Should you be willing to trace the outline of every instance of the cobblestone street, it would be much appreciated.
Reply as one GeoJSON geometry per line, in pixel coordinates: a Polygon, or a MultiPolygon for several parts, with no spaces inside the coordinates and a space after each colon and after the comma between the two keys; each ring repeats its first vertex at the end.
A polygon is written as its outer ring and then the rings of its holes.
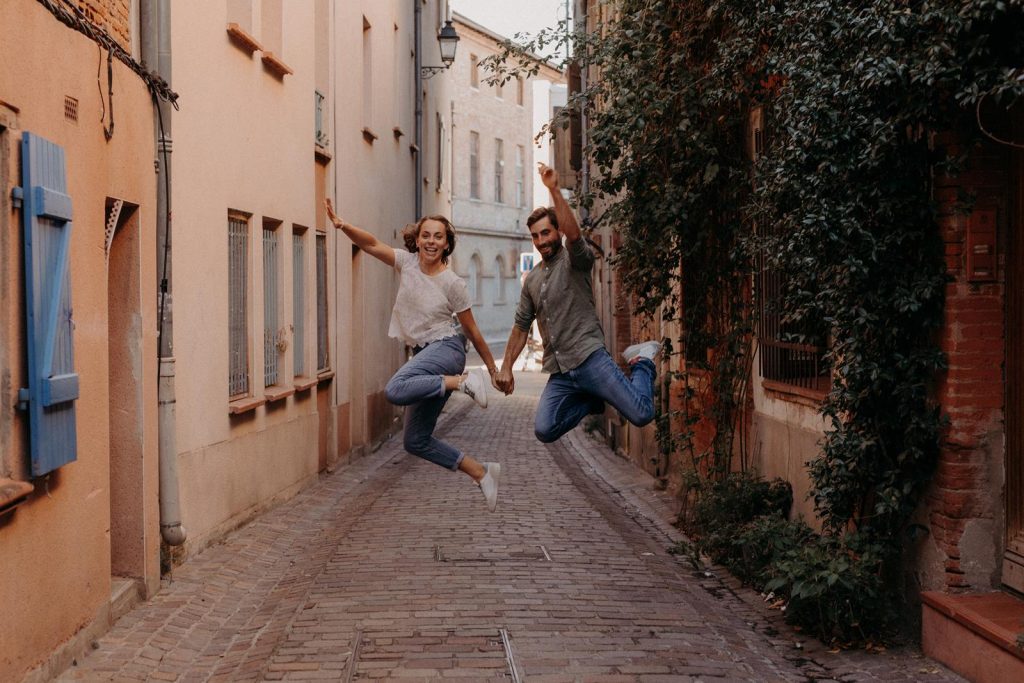
{"type": "Polygon", "coordinates": [[[452,398],[439,429],[442,436],[478,459],[504,463],[498,513],[488,514],[477,488],[467,479],[405,454],[396,436],[371,455],[342,468],[177,569],[155,598],[124,616],[85,660],[67,670],[60,680],[91,681],[382,680],[674,681],[961,680],[914,650],[834,652],[788,629],[764,611],[756,596],[715,571],[698,572],[665,551],[681,535],[670,526],[671,510],[645,477],[579,430],[549,446],[533,437],[532,415],[545,375],[523,373],[513,398],[492,395],[490,408],[483,412],[462,396],[452,398]]]}

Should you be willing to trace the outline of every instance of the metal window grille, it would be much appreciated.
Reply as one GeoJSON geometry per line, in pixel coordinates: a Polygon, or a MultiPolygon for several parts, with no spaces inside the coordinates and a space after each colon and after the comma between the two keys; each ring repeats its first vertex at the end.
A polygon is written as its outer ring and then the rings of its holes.
{"type": "Polygon", "coordinates": [[[525,202],[524,191],[525,184],[524,169],[524,147],[520,145],[516,147],[516,208],[522,208],[525,202]]]}
{"type": "Polygon", "coordinates": [[[522,77],[517,77],[517,105],[524,105],[524,81],[522,77]]]}
{"type": "Polygon", "coordinates": [[[478,58],[476,55],[470,54],[470,83],[472,88],[479,88],[479,71],[478,58]]]}
{"type": "Polygon", "coordinates": [[[327,370],[329,365],[328,309],[327,302],[327,260],[326,235],[318,234],[316,238],[316,246],[317,318],[317,371],[327,370]]]}
{"type": "Polygon", "coordinates": [[[229,393],[232,398],[249,393],[248,343],[248,224],[244,219],[229,218],[229,393]]]}
{"type": "Polygon", "coordinates": [[[298,233],[293,235],[293,316],[294,374],[298,376],[305,374],[305,273],[304,234],[298,233]]]}
{"type": "Polygon", "coordinates": [[[494,174],[495,178],[494,199],[495,203],[503,203],[503,169],[504,165],[503,142],[501,139],[495,139],[495,161],[494,174]]]}
{"type": "Polygon", "coordinates": [[[326,131],[324,127],[324,111],[325,95],[317,90],[314,92],[315,100],[315,143],[321,146],[326,146],[328,141],[326,131]]]}
{"type": "MultiPolygon", "coordinates": [[[[756,291],[758,320],[757,328],[760,372],[763,379],[781,382],[788,385],[810,390],[827,391],[831,384],[831,370],[825,358],[825,349],[819,345],[790,341],[803,338],[820,338],[808,324],[796,325],[784,322],[782,312],[786,283],[784,274],[777,269],[772,268],[766,253],[762,252],[757,259],[756,291]]],[[[765,141],[763,111],[756,107],[751,113],[749,126],[751,157],[755,162],[763,155],[765,141]]],[[[755,230],[764,237],[771,237],[776,229],[755,224],[755,230]]]]}
{"type": "Polygon", "coordinates": [[[480,199],[479,164],[479,134],[474,131],[470,131],[470,152],[469,156],[470,174],[470,197],[476,199],[480,199]]]}
{"type": "Polygon", "coordinates": [[[279,377],[279,314],[278,308],[279,282],[278,274],[279,254],[279,241],[276,229],[263,227],[264,299],[264,386],[277,385],[279,377]]]}

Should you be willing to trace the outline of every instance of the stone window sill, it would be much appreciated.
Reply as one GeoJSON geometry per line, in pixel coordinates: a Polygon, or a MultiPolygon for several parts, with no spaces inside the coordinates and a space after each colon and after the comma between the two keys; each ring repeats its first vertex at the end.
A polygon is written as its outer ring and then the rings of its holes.
{"type": "Polygon", "coordinates": [[[828,395],[828,391],[800,387],[775,380],[761,379],[762,386],[769,397],[802,405],[816,409],[820,408],[821,404],[828,395]]]}
{"type": "Polygon", "coordinates": [[[227,32],[233,43],[244,50],[251,54],[258,51],[262,51],[263,47],[252,35],[242,28],[236,23],[227,23],[227,32]]]}
{"type": "Polygon", "coordinates": [[[262,57],[262,61],[266,69],[270,71],[278,78],[282,79],[286,75],[291,75],[295,72],[275,55],[271,52],[265,52],[262,57]]]}
{"type": "Polygon", "coordinates": [[[253,411],[258,407],[266,404],[266,399],[262,397],[257,397],[249,396],[236,399],[229,402],[229,412],[233,415],[241,415],[253,411]]]}
{"type": "Polygon", "coordinates": [[[295,387],[285,387],[274,385],[275,386],[266,387],[264,391],[264,397],[268,403],[276,402],[295,394],[295,387]]]}
{"type": "Polygon", "coordinates": [[[296,392],[302,392],[307,391],[317,384],[320,380],[315,377],[310,377],[301,375],[294,378],[294,388],[296,392]]]}

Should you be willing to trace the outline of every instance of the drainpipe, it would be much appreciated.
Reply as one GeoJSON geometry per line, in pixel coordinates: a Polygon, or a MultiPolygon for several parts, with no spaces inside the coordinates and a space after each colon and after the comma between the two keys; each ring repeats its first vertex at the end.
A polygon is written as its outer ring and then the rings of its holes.
{"type": "Polygon", "coordinates": [[[415,171],[415,211],[413,221],[419,220],[422,214],[423,202],[422,161],[423,115],[423,90],[420,76],[422,60],[422,3],[418,0],[413,0],[414,6],[414,81],[416,94],[415,99],[415,144],[416,148],[415,171]]]}
{"type": "MultiPolygon", "coordinates": [[[[163,541],[171,546],[181,545],[186,540],[186,533],[181,521],[177,465],[175,400],[175,360],[173,354],[173,314],[171,280],[171,217],[170,206],[172,141],[171,136],[171,106],[158,98],[154,103],[158,109],[155,123],[157,190],[157,272],[159,326],[158,441],[160,528],[163,541]]],[[[156,3],[140,2],[140,14],[143,61],[169,84],[171,79],[170,0],[157,0],[156,3]]]]}

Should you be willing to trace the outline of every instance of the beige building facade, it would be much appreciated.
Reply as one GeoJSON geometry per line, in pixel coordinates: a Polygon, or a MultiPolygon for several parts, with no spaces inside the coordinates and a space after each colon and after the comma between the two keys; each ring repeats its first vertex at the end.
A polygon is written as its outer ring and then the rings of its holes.
{"type": "Polygon", "coordinates": [[[332,198],[339,214],[398,247],[401,228],[427,212],[450,215],[451,96],[447,79],[421,80],[417,66],[439,64],[437,32],[450,15],[446,1],[200,0],[81,0],[67,17],[35,0],[13,0],[0,4],[0,265],[0,353],[3,376],[0,426],[0,591],[6,617],[0,628],[0,680],[44,680],[65,667],[133,603],[158,591],[161,574],[317,479],[319,473],[360,455],[400,428],[399,410],[384,400],[383,386],[404,359],[404,348],[385,334],[398,281],[393,270],[360,254],[326,219],[322,201],[332,198]],[[26,210],[49,226],[74,225],[67,253],[69,303],[57,297],[56,329],[68,331],[54,346],[76,364],[44,379],[39,400],[75,407],[78,433],[62,434],[77,458],[40,474],[31,440],[54,429],[29,430],[28,412],[16,409],[29,388],[20,220],[26,210]],[[64,151],[67,188],[33,194],[19,207],[21,148],[26,130],[64,151]],[[120,47],[96,91],[97,43],[61,23],[69,17],[120,47]],[[178,93],[177,106],[154,107],[141,62],[162,78],[149,83],[178,93]]]}
{"type": "Polygon", "coordinates": [[[533,252],[525,222],[534,205],[533,179],[536,175],[534,160],[533,86],[528,77],[514,78],[501,86],[488,85],[485,80],[492,74],[480,62],[500,51],[499,44],[503,37],[456,13],[453,22],[460,36],[459,52],[450,73],[453,91],[452,172],[452,215],[460,240],[453,262],[455,271],[467,281],[476,319],[483,335],[492,344],[505,341],[511,328],[521,286],[520,254],[533,252]]]}
{"type": "Polygon", "coordinates": [[[88,3],[93,16],[108,27],[110,42],[102,47],[35,0],[8,0],[0,4],[0,522],[0,681],[42,680],[67,665],[135,599],[155,593],[160,581],[157,488],[156,222],[157,216],[153,163],[153,110],[146,82],[129,65],[137,59],[138,23],[129,1],[88,3]],[[33,227],[28,242],[24,233],[26,221],[33,227]],[[97,60],[103,66],[97,87],[97,60]]]}

